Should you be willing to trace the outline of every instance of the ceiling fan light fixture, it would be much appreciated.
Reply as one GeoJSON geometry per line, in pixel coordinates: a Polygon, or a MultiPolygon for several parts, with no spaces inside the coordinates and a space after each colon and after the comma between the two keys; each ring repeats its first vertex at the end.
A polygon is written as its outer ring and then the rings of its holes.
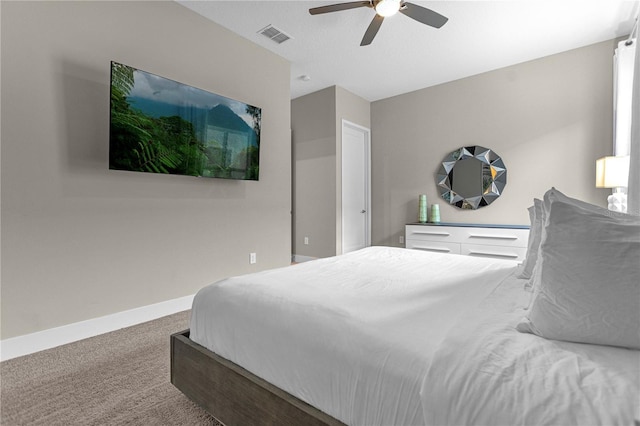
{"type": "Polygon", "coordinates": [[[401,4],[400,0],[380,0],[375,6],[376,13],[383,17],[387,17],[391,16],[395,14],[400,10],[401,4]]]}
{"type": "Polygon", "coordinates": [[[376,13],[366,30],[361,42],[359,46],[367,46],[371,44],[382,24],[385,18],[393,15],[399,12],[412,19],[426,25],[436,28],[442,27],[448,20],[448,18],[432,10],[405,0],[363,0],[359,1],[352,1],[330,5],[322,6],[309,9],[309,14],[315,15],[365,7],[375,9],[376,13]]]}

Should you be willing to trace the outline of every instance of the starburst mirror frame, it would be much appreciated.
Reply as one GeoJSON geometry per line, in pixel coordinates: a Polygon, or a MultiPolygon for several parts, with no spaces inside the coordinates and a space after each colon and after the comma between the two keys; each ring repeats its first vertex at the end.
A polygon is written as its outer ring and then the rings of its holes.
{"type": "Polygon", "coordinates": [[[490,149],[480,146],[467,146],[458,149],[450,153],[441,164],[437,173],[436,182],[442,198],[448,203],[462,209],[477,209],[489,205],[501,195],[506,185],[507,179],[507,170],[501,157],[490,149]]]}

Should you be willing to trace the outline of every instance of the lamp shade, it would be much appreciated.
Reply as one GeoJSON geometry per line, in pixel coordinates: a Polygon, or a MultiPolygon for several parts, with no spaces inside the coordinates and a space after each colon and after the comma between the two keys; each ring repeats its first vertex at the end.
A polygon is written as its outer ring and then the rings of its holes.
{"type": "Polygon", "coordinates": [[[609,156],[598,159],[596,162],[596,188],[611,188],[628,187],[628,182],[630,156],[620,156],[616,157],[612,156],[609,156]]]}

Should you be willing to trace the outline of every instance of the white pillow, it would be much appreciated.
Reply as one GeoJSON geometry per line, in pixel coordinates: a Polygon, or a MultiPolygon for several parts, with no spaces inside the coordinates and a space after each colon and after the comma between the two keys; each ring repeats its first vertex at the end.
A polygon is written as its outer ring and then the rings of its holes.
{"type": "Polygon", "coordinates": [[[640,217],[612,212],[568,197],[553,188],[545,196],[546,223],[543,230],[538,260],[534,269],[533,278],[535,288],[531,308],[526,319],[516,326],[519,331],[533,333],[545,338],[584,343],[609,345],[640,349],[640,217]]]}
{"type": "MultiPolygon", "coordinates": [[[[541,241],[542,229],[544,225],[543,216],[544,211],[543,202],[538,199],[534,199],[534,205],[529,208],[529,212],[531,223],[529,234],[528,245],[526,255],[518,276],[518,278],[522,278],[527,279],[531,278],[538,256],[539,246],[541,241]]],[[[528,282],[525,288],[532,287],[528,282]]]]}
{"type": "MultiPolygon", "coordinates": [[[[530,280],[525,284],[525,288],[535,292],[536,274],[537,274],[535,266],[540,255],[540,246],[545,234],[545,228],[547,221],[547,213],[552,202],[556,201],[563,202],[588,211],[606,216],[616,217],[624,219],[629,216],[627,214],[611,211],[606,208],[588,203],[565,195],[554,187],[553,187],[545,193],[543,197],[543,201],[538,204],[539,221],[537,227],[538,234],[534,236],[540,240],[530,240],[532,243],[537,244],[537,251],[532,252],[531,257],[535,259],[531,268],[530,280]]],[[[534,208],[535,206],[535,198],[534,200],[534,208]]]]}
{"type": "MultiPolygon", "coordinates": [[[[518,269],[516,270],[516,274],[517,278],[524,278],[524,271],[526,266],[526,262],[529,255],[529,251],[531,243],[531,239],[529,238],[527,250],[525,254],[524,260],[518,264],[518,269]]],[[[533,205],[526,209],[528,210],[530,222],[530,226],[529,237],[534,230],[533,229],[535,221],[534,212],[534,207],[533,205]]]]}

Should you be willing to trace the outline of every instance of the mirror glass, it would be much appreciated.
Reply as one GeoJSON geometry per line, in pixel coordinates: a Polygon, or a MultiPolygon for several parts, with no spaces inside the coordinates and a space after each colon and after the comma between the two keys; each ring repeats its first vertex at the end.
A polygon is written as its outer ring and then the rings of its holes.
{"type": "Polygon", "coordinates": [[[499,197],[506,186],[507,170],[500,156],[491,150],[480,146],[470,146],[460,148],[452,152],[444,159],[437,173],[437,185],[442,198],[450,204],[462,209],[476,209],[489,205],[499,197]]]}

